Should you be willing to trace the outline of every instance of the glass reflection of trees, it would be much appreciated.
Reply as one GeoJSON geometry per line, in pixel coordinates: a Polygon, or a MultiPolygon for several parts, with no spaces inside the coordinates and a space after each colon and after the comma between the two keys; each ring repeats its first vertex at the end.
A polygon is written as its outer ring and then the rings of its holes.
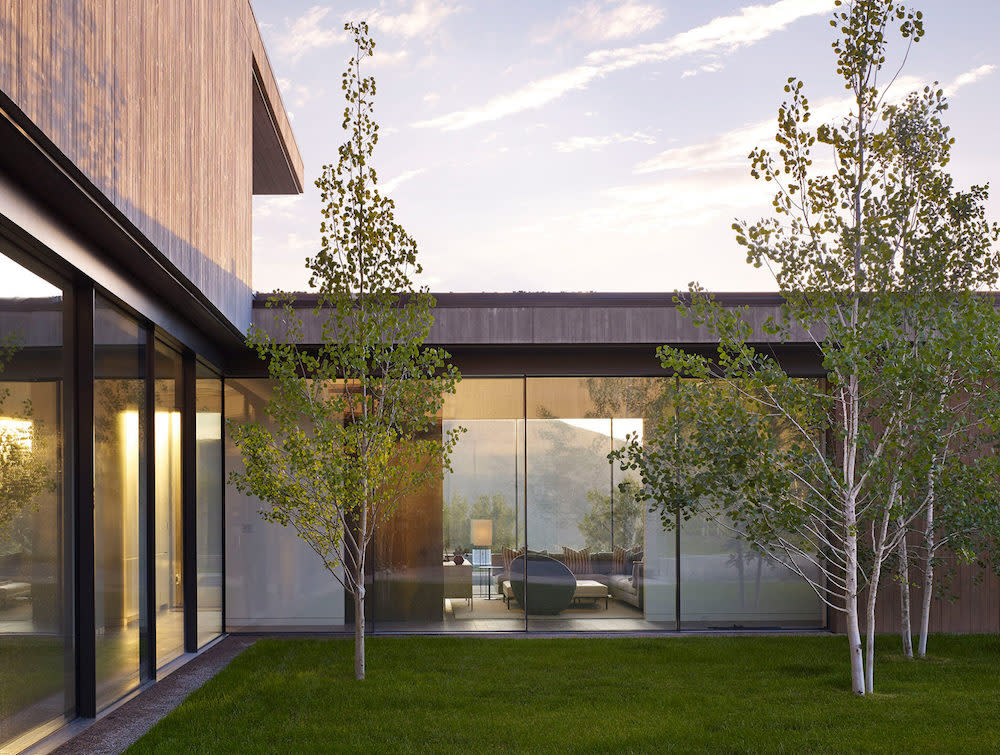
{"type": "Polygon", "coordinates": [[[7,742],[36,726],[71,714],[73,703],[73,655],[71,593],[68,582],[70,518],[63,496],[62,425],[65,392],[62,387],[66,365],[63,349],[64,300],[62,290],[0,253],[0,751],[7,742]]]}
{"type": "Polygon", "coordinates": [[[492,540],[492,550],[496,551],[502,547],[514,548],[516,544],[515,539],[515,510],[513,505],[507,502],[506,496],[501,493],[480,495],[470,507],[465,496],[460,493],[454,493],[444,504],[444,547],[447,554],[468,553],[472,547],[471,538],[471,520],[476,519],[487,519],[493,521],[492,540]]]}

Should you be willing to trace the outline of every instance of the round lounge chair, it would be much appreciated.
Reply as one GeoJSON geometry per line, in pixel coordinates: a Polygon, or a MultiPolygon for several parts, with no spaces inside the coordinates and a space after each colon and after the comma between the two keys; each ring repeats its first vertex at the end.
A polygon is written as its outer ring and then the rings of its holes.
{"type": "Polygon", "coordinates": [[[568,567],[562,563],[548,556],[528,553],[527,558],[523,555],[516,558],[510,563],[510,583],[515,599],[530,614],[557,614],[568,607],[572,602],[576,588],[576,579],[568,567]],[[527,595],[525,595],[525,584],[527,584],[527,595]],[[525,581],[525,569],[527,569],[527,577],[525,581]]]}

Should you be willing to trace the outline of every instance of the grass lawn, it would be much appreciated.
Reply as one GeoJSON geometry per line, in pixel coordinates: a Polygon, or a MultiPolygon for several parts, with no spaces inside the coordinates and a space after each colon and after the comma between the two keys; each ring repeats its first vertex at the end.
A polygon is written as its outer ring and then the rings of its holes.
{"type": "Polygon", "coordinates": [[[368,680],[358,683],[353,680],[351,640],[267,640],[257,643],[156,726],[128,752],[306,753],[319,752],[411,753],[544,752],[995,752],[1000,746],[1000,636],[934,636],[929,643],[934,656],[919,663],[901,657],[898,637],[881,637],[876,666],[877,695],[862,700],[851,696],[845,637],[825,636],[795,637],[709,637],[621,639],[498,639],[378,637],[368,641],[368,680]]]}

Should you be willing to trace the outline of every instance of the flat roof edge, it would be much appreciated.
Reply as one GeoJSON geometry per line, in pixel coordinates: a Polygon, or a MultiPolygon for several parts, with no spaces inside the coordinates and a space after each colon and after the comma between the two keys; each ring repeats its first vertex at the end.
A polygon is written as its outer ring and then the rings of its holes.
{"type": "Polygon", "coordinates": [[[281,160],[288,166],[288,180],[255,188],[254,194],[282,193],[287,194],[302,193],[304,185],[304,164],[291,125],[253,10],[250,0],[234,0],[239,4],[240,14],[250,46],[253,74],[270,120],[270,124],[281,152],[281,160]]]}

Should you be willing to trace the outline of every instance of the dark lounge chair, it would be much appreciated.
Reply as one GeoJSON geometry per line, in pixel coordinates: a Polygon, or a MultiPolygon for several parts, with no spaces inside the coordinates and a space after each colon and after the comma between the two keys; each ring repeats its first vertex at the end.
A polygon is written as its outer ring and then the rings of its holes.
{"type": "Polygon", "coordinates": [[[557,614],[566,609],[572,601],[576,590],[576,579],[568,567],[555,559],[545,555],[529,553],[526,560],[524,555],[516,557],[510,564],[510,583],[513,596],[528,614],[557,614]],[[526,590],[528,595],[525,595],[525,569],[527,569],[526,590]]]}

